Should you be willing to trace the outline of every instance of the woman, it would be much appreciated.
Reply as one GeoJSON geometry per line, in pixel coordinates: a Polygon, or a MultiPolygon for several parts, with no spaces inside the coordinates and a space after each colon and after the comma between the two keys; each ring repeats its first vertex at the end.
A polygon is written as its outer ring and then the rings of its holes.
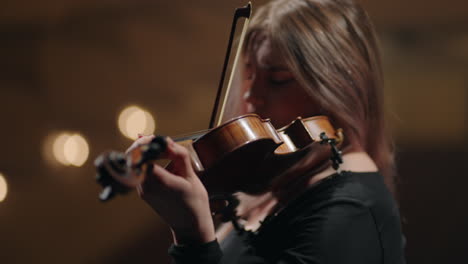
{"type": "MultiPolygon", "coordinates": [[[[298,116],[327,115],[335,127],[344,128],[346,139],[342,147],[343,155],[342,173],[337,173],[328,163],[312,153],[300,160],[285,173],[271,179],[264,187],[266,203],[259,203],[257,212],[247,219],[261,219],[268,214],[260,228],[254,233],[242,232],[229,234],[238,242],[221,250],[217,241],[206,190],[192,169],[187,150],[169,139],[167,155],[173,162],[170,171],[156,165],[140,190],[142,197],[171,227],[175,241],[169,252],[177,263],[404,263],[402,239],[398,209],[392,197],[393,188],[393,156],[391,144],[385,130],[381,69],[373,28],[365,12],[353,0],[276,0],[258,9],[250,26],[244,48],[244,64],[242,88],[245,93],[242,99],[248,112],[254,112],[265,118],[270,118],[274,126],[278,128],[288,124],[298,116]]],[[[146,142],[152,137],[144,137],[136,143],[146,142]]]]}

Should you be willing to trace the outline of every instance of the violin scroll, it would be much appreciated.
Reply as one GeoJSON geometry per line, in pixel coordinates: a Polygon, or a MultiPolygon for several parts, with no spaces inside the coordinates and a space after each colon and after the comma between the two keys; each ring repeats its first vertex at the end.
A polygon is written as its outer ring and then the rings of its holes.
{"type": "Polygon", "coordinates": [[[167,144],[166,139],[161,136],[157,136],[149,143],[137,147],[138,151],[132,151],[127,155],[121,152],[112,151],[101,154],[95,161],[96,171],[97,169],[96,181],[104,188],[99,195],[99,199],[102,201],[107,201],[111,199],[117,194],[125,194],[143,182],[148,164],[150,161],[158,159],[162,153],[166,150],[167,144]]]}

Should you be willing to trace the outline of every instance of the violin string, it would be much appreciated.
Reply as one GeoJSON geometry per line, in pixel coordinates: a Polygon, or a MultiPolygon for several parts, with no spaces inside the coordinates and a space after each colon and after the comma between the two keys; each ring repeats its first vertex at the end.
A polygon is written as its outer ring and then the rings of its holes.
{"type": "Polygon", "coordinates": [[[193,132],[182,134],[178,135],[174,137],[173,138],[174,141],[177,142],[188,140],[195,140],[197,139],[208,132],[210,130],[208,129],[203,129],[205,130],[201,130],[193,132]]]}

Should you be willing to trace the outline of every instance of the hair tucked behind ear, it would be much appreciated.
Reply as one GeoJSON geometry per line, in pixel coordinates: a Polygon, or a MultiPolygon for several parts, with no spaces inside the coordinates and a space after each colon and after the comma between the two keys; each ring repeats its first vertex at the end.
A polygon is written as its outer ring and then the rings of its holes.
{"type": "Polygon", "coordinates": [[[327,115],[335,126],[343,128],[347,139],[345,147],[365,150],[376,163],[384,178],[389,189],[394,192],[394,167],[393,146],[385,124],[382,71],[379,52],[373,27],[368,16],[361,6],[352,0],[275,0],[257,10],[251,24],[246,40],[244,52],[250,54],[255,52],[258,36],[267,37],[278,50],[298,81],[310,95],[312,105],[318,105],[322,110],[321,114],[327,115]]]}

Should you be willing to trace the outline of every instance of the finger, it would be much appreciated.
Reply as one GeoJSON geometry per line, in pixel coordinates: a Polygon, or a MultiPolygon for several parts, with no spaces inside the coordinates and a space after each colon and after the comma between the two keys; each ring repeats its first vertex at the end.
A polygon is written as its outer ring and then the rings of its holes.
{"type": "Polygon", "coordinates": [[[167,137],[167,152],[168,158],[174,161],[181,161],[185,162],[189,160],[189,153],[187,149],[181,145],[174,142],[171,138],[167,137]]]}
{"type": "Polygon", "coordinates": [[[152,193],[156,193],[169,190],[172,191],[178,191],[182,189],[187,183],[183,178],[173,174],[157,164],[154,164],[150,174],[147,178],[143,184],[143,195],[145,192],[152,193]]]}
{"type": "Polygon", "coordinates": [[[141,145],[150,143],[153,138],[155,138],[155,135],[141,135],[143,136],[139,136],[139,137],[136,141],[135,139],[135,143],[139,143],[137,144],[141,145]]]}
{"type": "Polygon", "coordinates": [[[178,144],[168,137],[167,140],[167,158],[171,160],[172,161],[171,166],[171,167],[176,174],[184,174],[180,176],[185,176],[189,173],[192,168],[191,160],[189,151],[184,147],[182,145],[178,144]]]}
{"type": "Polygon", "coordinates": [[[137,140],[136,139],[133,143],[125,152],[125,154],[127,154],[136,148],[140,145],[147,144],[156,136],[152,135],[148,135],[146,136],[139,137],[137,140]]]}

